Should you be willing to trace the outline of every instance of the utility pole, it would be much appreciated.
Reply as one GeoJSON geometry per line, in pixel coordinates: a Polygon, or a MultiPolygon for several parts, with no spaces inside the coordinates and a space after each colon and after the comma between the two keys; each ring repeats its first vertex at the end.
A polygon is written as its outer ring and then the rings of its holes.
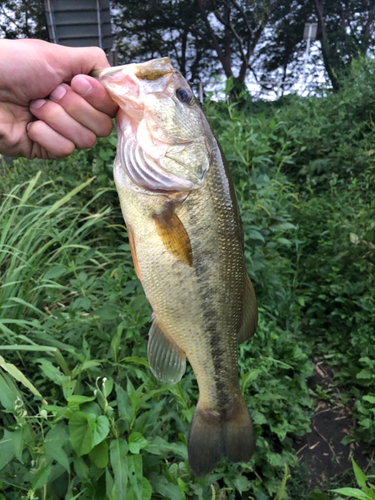
{"type": "Polygon", "coordinates": [[[310,47],[310,43],[311,41],[315,41],[316,37],[317,29],[317,23],[305,23],[304,32],[304,40],[307,40],[307,44],[305,54],[304,61],[303,74],[302,89],[302,93],[305,89],[306,83],[306,70],[307,64],[309,57],[310,47]]]}

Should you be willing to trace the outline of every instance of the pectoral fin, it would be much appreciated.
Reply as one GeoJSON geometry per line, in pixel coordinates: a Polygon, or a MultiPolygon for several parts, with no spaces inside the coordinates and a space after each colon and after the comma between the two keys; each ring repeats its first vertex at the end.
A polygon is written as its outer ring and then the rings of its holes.
{"type": "Polygon", "coordinates": [[[255,293],[250,279],[246,273],[245,281],[244,300],[243,320],[241,327],[238,333],[237,337],[238,345],[253,337],[256,330],[258,319],[258,314],[257,303],[255,293]]]}
{"type": "Polygon", "coordinates": [[[155,220],[157,232],[167,251],[177,259],[185,263],[191,267],[193,263],[192,249],[190,239],[183,224],[179,218],[174,212],[173,207],[169,207],[159,214],[154,214],[153,218],[155,220]]]}
{"type": "Polygon", "coordinates": [[[148,348],[147,351],[150,368],[153,374],[159,381],[167,383],[174,384],[178,382],[184,374],[186,367],[186,357],[184,352],[165,334],[163,332],[156,321],[154,319],[149,334],[148,348]]]}

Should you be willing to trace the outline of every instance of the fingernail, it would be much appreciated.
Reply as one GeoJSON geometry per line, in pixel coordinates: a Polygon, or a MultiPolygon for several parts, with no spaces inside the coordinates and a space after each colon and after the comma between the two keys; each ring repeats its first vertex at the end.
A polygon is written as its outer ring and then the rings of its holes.
{"type": "Polygon", "coordinates": [[[30,104],[30,108],[33,109],[39,109],[45,104],[46,100],[44,99],[36,99],[38,100],[31,101],[30,104]]]}
{"type": "Polygon", "coordinates": [[[26,126],[27,133],[29,130],[32,122],[29,122],[26,126]]]}
{"type": "Polygon", "coordinates": [[[57,101],[63,98],[66,93],[66,90],[64,86],[63,85],[59,85],[51,92],[50,96],[53,100],[57,101]]]}
{"type": "Polygon", "coordinates": [[[86,96],[87,95],[91,92],[92,88],[91,84],[84,78],[77,78],[74,82],[74,90],[79,94],[82,96],[86,96]]]}

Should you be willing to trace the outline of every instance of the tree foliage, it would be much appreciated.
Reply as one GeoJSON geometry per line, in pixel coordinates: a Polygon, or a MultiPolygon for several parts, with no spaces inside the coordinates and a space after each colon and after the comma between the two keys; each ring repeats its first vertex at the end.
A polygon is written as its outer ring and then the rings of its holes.
{"type": "MultiPolygon", "coordinates": [[[[144,60],[168,55],[181,72],[190,81],[206,80],[217,74],[234,78],[234,93],[242,88],[251,73],[264,88],[273,88],[276,83],[287,89],[290,82],[296,81],[301,73],[306,43],[303,39],[304,23],[309,22],[318,22],[317,40],[320,50],[312,56],[309,72],[315,75],[323,68],[333,88],[339,90],[341,74],[347,72],[354,57],[366,55],[375,45],[375,3],[371,0],[153,0],[142,2],[138,0],[113,0],[112,5],[112,18],[120,61],[124,63],[144,60]]],[[[8,0],[0,3],[0,35],[7,38],[27,37],[48,39],[43,0],[8,0]]]]}
{"type": "MultiPolygon", "coordinates": [[[[370,0],[298,0],[288,1],[280,0],[277,7],[273,12],[269,20],[269,29],[267,33],[267,37],[262,40],[262,47],[258,53],[261,62],[257,66],[259,72],[264,72],[268,79],[272,79],[272,73],[278,69],[282,69],[282,79],[285,80],[288,72],[290,80],[296,77],[296,72],[300,73],[307,41],[303,41],[303,31],[305,22],[314,22],[318,23],[317,37],[320,47],[320,58],[323,62],[324,68],[334,91],[338,91],[340,84],[340,78],[348,71],[353,58],[366,55],[375,44],[374,30],[375,26],[375,3],[370,0]]],[[[312,61],[315,68],[318,62],[315,56],[312,61]]]]}
{"type": "Polygon", "coordinates": [[[326,70],[334,90],[339,89],[339,78],[342,71],[348,69],[354,57],[362,56],[366,55],[369,48],[374,46],[375,42],[375,3],[371,0],[314,0],[315,13],[318,24],[319,35],[324,63],[326,70]]]}
{"type": "Polygon", "coordinates": [[[8,0],[0,2],[0,37],[13,39],[18,38],[36,38],[48,41],[48,32],[43,0],[8,0]]]}
{"type": "Polygon", "coordinates": [[[278,2],[270,0],[251,1],[235,0],[181,0],[177,2],[170,0],[152,0],[141,5],[136,1],[115,1],[117,13],[115,17],[118,45],[123,54],[131,54],[137,58],[148,56],[152,57],[170,54],[177,63],[181,72],[193,81],[203,73],[211,74],[220,70],[227,78],[234,77],[243,85],[247,75],[255,49],[266,26],[270,15],[278,2]]]}
{"type": "MultiPolygon", "coordinates": [[[[375,23],[375,4],[370,0],[257,0],[154,0],[141,4],[135,0],[114,2],[115,12],[116,35],[120,51],[127,60],[140,60],[169,54],[184,75],[193,81],[204,76],[221,73],[228,77],[234,77],[239,84],[243,84],[251,71],[258,81],[280,79],[284,82],[296,79],[301,72],[306,43],[303,39],[304,23],[309,22],[318,22],[317,39],[320,45],[320,59],[334,90],[338,90],[341,73],[349,68],[353,57],[364,55],[375,45],[374,27],[375,23]]],[[[316,56],[312,63],[318,63],[316,56]]]]}
{"type": "Polygon", "coordinates": [[[141,3],[136,0],[115,2],[113,21],[115,26],[117,44],[116,45],[123,63],[142,61],[153,58],[167,56],[171,57],[183,75],[188,77],[190,81],[196,80],[203,71],[217,72],[217,63],[211,58],[211,52],[207,52],[205,44],[198,38],[192,28],[196,14],[193,3],[189,1],[178,2],[153,0],[141,3]],[[183,24],[178,20],[183,19],[183,24]]]}

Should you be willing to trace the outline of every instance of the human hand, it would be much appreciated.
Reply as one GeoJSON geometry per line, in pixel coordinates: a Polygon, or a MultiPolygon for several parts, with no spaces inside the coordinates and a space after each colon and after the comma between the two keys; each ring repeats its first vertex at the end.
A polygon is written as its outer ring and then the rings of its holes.
{"type": "Polygon", "coordinates": [[[13,40],[1,39],[0,44],[0,153],[8,156],[32,158],[47,158],[65,157],[71,154],[75,148],[81,149],[93,147],[97,137],[109,135],[112,129],[111,117],[115,116],[118,107],[110,98],[102,85],[87,74],[94,70],[109,67],[105,54],[101,49],[95,47],[79,48],[71,48],[31,39],[13,40]]]}

